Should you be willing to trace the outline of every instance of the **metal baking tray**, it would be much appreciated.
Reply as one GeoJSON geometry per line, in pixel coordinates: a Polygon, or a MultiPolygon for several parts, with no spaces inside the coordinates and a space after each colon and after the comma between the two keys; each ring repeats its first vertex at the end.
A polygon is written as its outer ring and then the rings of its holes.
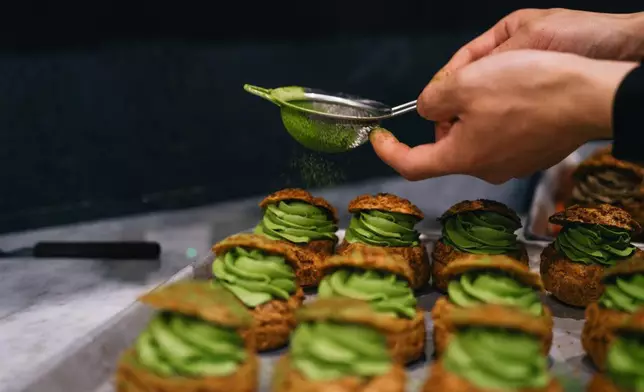
{"type": "MultiPolygon", "coordinates": [[[[112,379],[120,353],[130,346],[145,327],[153,313],[151,309],[139,303],[134,303],[119,314],[106,325],[80,340],[76,346],[52,363],[51,367],[36,375],[31,383],[21,391],[27,392],[114,392],[112,379]]],[[[546,296],[544,300],[552,310],[555,318],[553,346],[550,355],[552,365],[551,370],[565,384],[567,392],[581,392],[594,370],[585,357],[580,344],[580,336],[584,317],[583,310],[568,307],[546,296]]],[[[431,336],[432,325],[429,311],[440,294],[430,289],[417,295],[420,306],[426,309],[426,326],[427,332],[426,357],[407,367],[407,392],[418,392],[427,377],[427,367],[432,361],[433,346],[431,336]]],[[[188,279],[204,279],[210,276],[210,264],[215,256],[211,254],[193,265],[185,268],[162,285],[179,280],[188,279]]],[[[260,355],[260,384],[257,392],[268,391],[275,360],[288,349],[282,349],[277,351],[260,355]]],[[[538,271],[539,255],[543,247],[539,242],[526,242],[532,270],[538,271]]],[[[439,233],[425,233],[420,237],[430,253],[439,233]]],[[[308,301],[315,295],[307,295],[308,301]]],[[[341,239],[344,231],[338,233],[341,239]]]]}
{"type": "MultiPolygon", "coordinates": [[[[558,201],[566,200],[570,197],[572,190],[572,173],[584,159],[597,149],[608,144],[605,142],[587,144],[582,148],[574,152],[561,162],[542,173],[535,188],[529,212],[523,234],[528,241],[538,241],[549,242],[553,241],[556,234],[553,231],[554,226],[548,222],[549,217],[556,212],[556,205],[558,201]]],[[[633,243],[638,247],[644,249],[644,243],[633,243]]]]}

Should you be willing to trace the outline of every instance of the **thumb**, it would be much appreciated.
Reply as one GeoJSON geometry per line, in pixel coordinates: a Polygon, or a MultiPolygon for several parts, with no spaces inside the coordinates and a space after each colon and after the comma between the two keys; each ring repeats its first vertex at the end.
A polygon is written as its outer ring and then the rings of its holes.
{"type": "Polygon", "coordinates": [[[370,136],[370,140],[374,150],[380,159],[399,173],[408,180],[414,181],[456,173],[456,168],[453,164],[453,157],[457,156],[456,151],[452,152],[451,143],[449,136],[436,143],[425,144],[411,148],[405,144],[397,140],[395,136],[388,131],[383,129],[375,129],[370,136]]]}
{"type": "Polygon", "coordinates": [[[432,80],[423,90],[417,100],[417,110],[419,114],[427,120],[436,121],[448,121],[458,116],[459,112],[462,108],[459,96],[456,92],[457,86],[454,75],[449,73],[438,73],[432,80]]]}

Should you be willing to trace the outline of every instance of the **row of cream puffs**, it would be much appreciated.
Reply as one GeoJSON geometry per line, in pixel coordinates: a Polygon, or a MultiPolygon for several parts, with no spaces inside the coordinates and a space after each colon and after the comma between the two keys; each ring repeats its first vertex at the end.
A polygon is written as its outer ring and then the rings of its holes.
{"type": "MultiPolygon", "coordinates": [[[[258,360],[255,344],[256,325],[252,316],[230,291],[208,282],[193,281],[172,284],[146,294],[140,300],[158,311],[132,348],[126,351],[119,362],[116,374],[116,388],[118,392],[148,391],[225,392],[249,392],[258,390],[258,360]]],[[[405,390],[406,374],[401,363],[396,360],[396,350],[382,331],[391,325],[390,315],[376,310],[370,302],[340,297],[319,298],[301,307],[296,313],[297,325],[292,336],[289,351],[281,357],[273,373],[271,390],[275,392],[323,391],[354,392],[401,392],[405,390]]],[[[514,308],[495,305],[482,306],[453,310],[446,318],[454,330],[442,356],[428,368],[429,375],[423,391],[562,391],[561,386],[548,372],[542,342],[550,332],[542,322],[528,313],[514,308]]]]}
{"type": "MultiPolygon", "coordinates": [[[[412,288],[417,289],[427,284],[431,273],[434,287],[443,292],[447,290],[447,277],[441,272],[449,263],[466,255],[507,255],[528,266],[529,261],[526,249],[514,233],[521,227],[521,221],[515,212],[504,204],[489,200],[462,201],[454,205],[438,219],[442,224],[442,235],[433,248],[431,267],[425,248],[420,242],[420,233],[413,227],[424,218],[422,211],[408,200],[390,194],[360,195],[349,203],[348,209],[353,215],[343,242],[336,247],[337,210],[325,200],[300,189],[285,189],[270,195],[259,204],[265,213],[254,231],[272,239],[286,241],[306,250],[298,278],[302,288],[316,286],[322,277],[320,271],[325,258],[335,253],[343,254],[362,249],[378,247],[399,255],[407,262],[413,273],[412,288]]],[[[641,229],[628,213],[616,207],[605,204],[594,207],[573,206],[551,217],[550,222],[564,226],[555,241],[542,252],[540,270],[546,289],[562,302],[573,306],[584,307],[600,298],[603,291],[601,277],[605,269],[642,251],[631,244],[631,236],[641,229]]]]}

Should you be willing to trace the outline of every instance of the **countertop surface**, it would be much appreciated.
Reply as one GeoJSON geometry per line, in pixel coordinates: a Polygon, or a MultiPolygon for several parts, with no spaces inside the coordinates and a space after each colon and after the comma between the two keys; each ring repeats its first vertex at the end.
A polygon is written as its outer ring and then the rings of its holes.
{"type": "MultiPolygon", "coordinates": [[[[262,213],[257,205],[261,196],[245,200],[187,210],[100,221],[14,234],[0,237],[0,248],[6,251],[32,245],[37,241],[50,240],[147,240],[161,243],[163,252],[160,261],[114,261],[83,259],[0,258],[0,391],[20,391],[33,377],[66,353],[78,338],[85,336],[131,304],[141,293],[161,283],[197,258],[206,254],[212,244],[228,235],[254,227],[262,213]],[[188,257],[190,247],[198,252],[192,258],[188,257]]],[[[444,178],[412,183],[399,179],[388,179],[314,192],[317,195],[325,197],[342,212],[351,199],[362,193],[390,192],[409,199],[423,209],[427,217],[419,226],[420,231],[438,228],[435,218],[456,201],[472,198],[489,198],[504,202],[516,209],[524,209],[528,197],[528,181],[513,181],[501,186],[493,186],[469,177],[453,176],[444,178]]],[[[348,224],[349,214],[341,215],[341,226],[348,224]]]]}

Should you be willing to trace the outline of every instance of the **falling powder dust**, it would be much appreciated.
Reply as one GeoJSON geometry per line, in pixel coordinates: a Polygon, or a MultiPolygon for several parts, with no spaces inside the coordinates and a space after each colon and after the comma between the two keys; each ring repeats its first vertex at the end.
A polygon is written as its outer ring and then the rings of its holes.
{"type": "Polygon", "coordinates": [[[341,169],[338,164],[326,158],[321,154],[307,151],[294,154],[294,158],[291,161],[290,166],[292,170],[299,174],[301,185],[306,188],[327,187],[342,184],[346,179],[346,175],[341,169]]]}

